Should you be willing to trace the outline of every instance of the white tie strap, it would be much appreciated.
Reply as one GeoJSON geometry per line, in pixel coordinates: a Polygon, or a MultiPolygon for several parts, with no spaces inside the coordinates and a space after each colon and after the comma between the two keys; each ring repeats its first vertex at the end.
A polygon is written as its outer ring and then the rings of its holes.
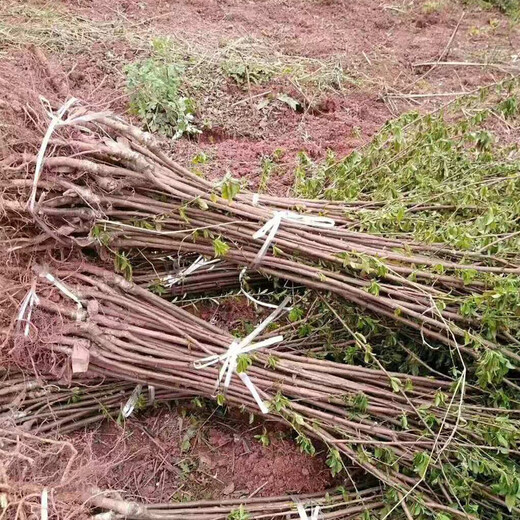
{"type": "Polygon", "coordinates": [[[30,323],[33,307],[39,303],[39,299],[36,293],[35,286],[36,288],[36,281],[34,280],[31,288],[26,295],[21,303],[20,310],[17,317],[17,321],[21,322],[23,321],[25,322],[24,335],[27,336],[29,335],[30,327],[30,323]]]}
{"type": "MultiPolygon", "coordinates": [[[[285,309],[286,304],[290,298],[286,297],[273,313],[269,316],[254,330],[247,336],[241,340],[234,340],[224,354],[208,356],[204,358],[194,362],[195,369],[202,369],[221,362],[222,366],[217,379],[216,388],[220,386],[223,380],[224,390],[229,387],[233,373],[237,370],[237,359],[239,355],[246,354],[255,350],[281,342],[284,336],[280,335],[266,339],[257,343],[252,343],[255,338],[285,309]]],[[[267,414],[269,410],[267,406],[263,401],[253,383],[247,374],[243,372],[237,372],[239,377],[249,390],[260,409],[263,414],[267,414]]]]}
{"type": "Polygon", "coordinates": [[[83,122],[88,122],[93,121],[101,117],[108,115],[108,113],[101,113],[87,114],[83,116],[74,117],[70,116],[64,120],[63,118],[66,112],[77,102],[77,98],[71,98],[65,102],[55,115],[52,111],[49,101],[40,95],[40,100],[46,107],[46,112],[50,119],[50,122],[45,135],[43,139],[37,156],[33,183],[31,193],[29,200],[29,210],[33,213],[35,204],[37,191],[38,182],[40,177],[44,162],[45,154],[50,140],[56,128],[63,126],[74,125],[83,122]]]}
{"type": "Polygon", "coordinates": [[[314,509],[311,508],[311,515],[310,517],[308,516],[304,506],[300,503],[296,501],[296,504],[300,520],[318,520],[318,516],[320,512],[320,506],[318,505],[314,507],[314,509]]]}
{"type": "MultiPolygon", "coordinates": [[[[79,312],[83,308],[82,304],[79,298],[69,289],[60,281],[56,279],[53,275],[48,272],[41,272],[40,276],[44,277],[56,287],[61,292],[66,296],[75,302],[79,312]]],[[[79,320],[80,318],[80,313],[78,312],[76,319],[79,320]]]]}
{"type": "MultiPolygon", "coordinates": [[[[245,290],[244,285],[244,279],[247,272],[247,267],[245,267],[240,271],[239,278],[240,290],[249,300],[257,305],[262,306],[268,308],[276,309],[279,307],[274,304],[261,302],[261,301],[253,297],[249,292],[245,290]]],[[[291,307],[286,310],[291,311],[291,307]]]]}
{"type": "Polygon", "coordinates": [[[202,267],[210,265],[215,264],[221,261],[220,259],[205,260],[201,254],[193,263],[186,268],[181,271],[175,276],[169,275],[160,281],[165,282],[165,287],[170,288],[179,282],[184,280],[187,276],[191,274],[195,271],[202,267]]]}
{"type": "Polygon", "coordinates": [[[260,229],[253,234],[254,239],[266,238],[262,247],[253,261],[253,265],[257,265],[261,261],[278,230],[283,219],[294,224],[299,224],[303,226],[322,228],[331,228],[335,226],[335,221],[328,217],[304,215],[295,212],[287,211],[276,211],[271,219],[266,222],[260,229]]]}
{"type": "Polygon", "coordinates": [[[134,389],[132,393],[123,408],[121,414],[125,419],[129,417],[133,412],[137,404],[142,391],[142,385],[138,384],[134,389]]]}

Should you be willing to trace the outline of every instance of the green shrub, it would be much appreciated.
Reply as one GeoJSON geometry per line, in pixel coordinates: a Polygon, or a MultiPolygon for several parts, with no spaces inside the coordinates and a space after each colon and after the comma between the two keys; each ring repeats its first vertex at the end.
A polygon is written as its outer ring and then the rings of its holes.
{"type": "Polygon", "coordinates": [[[169,137],[178,138],[185,134],[195,134],[201,132],[194,124],[195,105],[192,99],[183,95],[180,90],[182,80],[183,68],[179,65],[167,63],[161,60],[151,58],[144,61],[134,63],[126,67],[125,71],[127,79],[127,88],[130,95],[130,108],[133,113],[142,119],[149,131],[161,133],[169,137]]]}

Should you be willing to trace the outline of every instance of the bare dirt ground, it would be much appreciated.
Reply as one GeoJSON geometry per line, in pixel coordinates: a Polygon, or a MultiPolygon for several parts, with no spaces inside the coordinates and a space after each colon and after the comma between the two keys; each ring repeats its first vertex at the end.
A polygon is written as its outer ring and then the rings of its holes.
{"type": "MultiPolygon", "coordinates": [[[[205,130],[196,140],[181,139],[173,146],[178,159],[190,167],[193,158],[203,150],[207,159],[199,168],[211,178],[219,178],[226,172],[249,179],[253,188],[257,188],[266,160],[276,155],[268,191],[284,194],[290,190],[297,153],[304,150],[311,158],[323,158],[329,150],[340,156],[367,142],[386,120],[410,109],[429,110],[454,98],[451,93],[467,92],[519,70],[520,28],[496,9],[484,10],[475,3],[399,0],[392,3],[369,0],[351,2],[335,0],[291,1],[270,0],[249,2],[204,0],[168,1],[85,0],[53,2],[34,0],[30,2],[3,2],[0,29],[0,55],[4,69],[8,65],[28,83],[33,60],[27,54],[27,43],[42,45],[70,93],[99,107],[124,112],[128,107],[123,66],[150,54],[152,39],[170,37],[179,60],[187,63],[186,88],[197,103],[197,117],[205,130]],[[222,69],[237,70],[246,63],[253,77],[240,85],[222,69]],[[282,93],[301,103],[297,112],[276,97],[282,93]]],[[[9,80],[9,70],[2,76],[9,80]]]]}
{"type": "MultiPolygon", "coordinates": [[[[128,111],[124,66],[152,54],[151,41],[169,37],[171,51],[186,68],[185,89],[197,103],[197,121],[204,130],[199,137],[168,143],[179,161],[216,180],[227,172],[245,179],[257,190],[263,175],[269,175],[268,193],[284,195],[290,192],[300,151],[319,161],[331,152],[340,157],[368,142],[386,121],[408,110],[430,111],[460,95],[520,70],[520,28],[501,12],[481,8],[476,2],[405,0],[290,0],[185,0],[117,0],[21,1],[5,0],[0,5],[0,156],[8,151],[6,143],[16,140],[37,147],[33,134],[21,135],[16,122],[31,120],[39,127],[46,126],[29,107],[42,95],[58,106],[71,94],[101,110],[128,111]],[[296,110],[278,97],[288,96],[298,103],[296,110]],[[33,93],[28,97],[19,97],[21,86],[33,93]],[[250,73],[241,76],[245,66],[250,73]]],[[[105,484],[124,487],[127,492],[148,500],[209,498],[225,495],[273,494],[324,490],[333,484],[323,458],[302,456],[290,438],[274,435],[266,448],[254,436],[262,433],[261,427],[219,419],[219,425],[201,424],[183,452],[191,418],[175,413],[161,412],[127,423],[125,431],[110,423],[89,434],[95,457],[111,451],[126,460],[105,484]],[[124,481],[128,474],[141,481],[124,481]]],[[[218,320],[233,322],[223,309],[218,320]]]]}
{"type": "Polygon", "coordinates": [[[162,407],[139,418],[130,418],[123,427],[113,422],[104,423],[86,433],[80,432],[70,436],[76,447],[89,453],[94,466],[116,465],[96,482],[101,489],[118,489],[131,499],[158,502],[178,501],[260,496],[277,496],[289,493],[297,494],[324,491],[331,488],[339,481],[333,479],[325,463],[325,456],[318,451],[316,456],[310,457],[300,452],[289,432],[274,424],[267,425],[269,433],[264,439],[265,445],[256,437],[264,433],[264,424],[257,421],[252,424],[238,415],[223,415],[221,411],[195,412],[180,405],[169,409],[162,407]]]}

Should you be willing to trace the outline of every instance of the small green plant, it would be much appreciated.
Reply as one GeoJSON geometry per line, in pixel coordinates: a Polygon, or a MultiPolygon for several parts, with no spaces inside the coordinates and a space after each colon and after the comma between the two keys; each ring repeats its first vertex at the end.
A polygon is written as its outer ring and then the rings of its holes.
{"type": "Polygon", "coordinates": [[[126,67],[127,88],[130,96],[130,108],[133,113],[142,119],[149,131],[162,133],[167,136],[176,139],[185,134],[196,134],[201,132],[194,124],[195,105],[194,100],[181,94],[183,67],[176,64],[169,63],[164,60],[155,58],[150,58],[144,61],[137,62],[126,67]]]}
{"type": "Polygon", "coordinates": [[[520,16],[520,6],[518,0],[479,0],[475,2],[475,0],[465,0],[464,3],[477,3],[481,7],[485,9],[491,9],[496,8],[502,12],[514,18],[515,19],[520,16]]]}
{"type": "Polygon", "coordinates": [[[256,435],[255,434],[255,439],[257,439],[264,447],[268,447],[270,444],[270,438],[266,428],[263,428],[262,434],[256,435]]]}
{"type": "Polygon", "coordinates": [[[242,354],[238,356],[237,361],[237,372],[240,373],[247,372],[247,371],[252,364],[252,359],[250,355],[246,354],[242,354]]]}
{"type": "Polygon", "coordinates": [[[244,507],[243,505],[240,505],[238,509],[231,511],[227,518],[227,520],[248,520],[251,518],[250,515],[244,507]]]}
{"type": "Polygon", "coordinates": [[[302,433],[299,433],[296,439],[296,441],[302,452],[311,456],[315,456],[316,450],[312,442],[307,436],[302,433]]]}
{"type": "Polygon", "coordinates": [[[81,401],[81,390],[77,387],[72,388],[72,393],[67,402],[69,404],[73,404],[77,403],[81,401]]]}
{"type": "Polygon", "coordinates": [[[222,197],[228,200],[228,202],[232,202],[236,195],[240,192],[241,184],[239,180],[232,177],[231,174],[227,173],[219,184],[221,188],[222,197]]]}
{"type": "Polygon", "coordinates": [[[204,151],[200,151],[193,157],[191,161],[193,165],[204,164],[205,164],[209,161],[209,157],[208,156],[204,151]]]}
{"type": "Polygon", "coordinates": [[[278,364],[279,360],[277,357],[271,354],[270,354],[268,358],[267,363],[269,368],[275,370],[278,364]]]}
{"type": "Polygon", "coordinates": [[[158,295],[161,296],[167,293],[167,289],[165,286],[163,281],[159,279],[155,279],[148,285],[148,289],[153,293],[158,295]]]}
{"type": "Polygon", "coordinates": [[[258,193],[265,193],[267,189],[268,182],[275,167],[275,163],[273,161],[270,157],[263,157],[261,163],[261,175],[258,188],[258,193]]]}
{"type": "Polygon", "coordinates": [[[327,457],[326,462],[327,465],[330,469],[332,476],[335,476],[341,472],[343,468],[343,463],[339,452],[336,448],[331,448],[327,457]]]}
{"type": "Polygon", "coordinates": [[[125,252],[117,252],[114,257],[114,266],[115,270],[123,275],[128,281],[132,281],[132,276],[133,270],[132,265],[128,257],[125,252]]]}
{"type": "Polygon", "coordinates": [[[225,242],[219,238],[217,238],[213,240],[213,244],[215,257],[218,257],[225,256],[229,250],[229,245],[225,242]]]}

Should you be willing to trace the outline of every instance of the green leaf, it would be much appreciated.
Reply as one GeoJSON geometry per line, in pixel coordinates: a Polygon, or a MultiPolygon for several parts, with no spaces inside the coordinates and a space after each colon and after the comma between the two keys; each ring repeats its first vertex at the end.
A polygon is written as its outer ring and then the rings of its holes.
{"type": "Polygon", "coordinates": [[[123,275],[128,281],[132,280],[133,269],[131,264],[125,252],[117,252],[114,257],[114,267],[116,271],[123,274],[123,275]]]}
{"type": "Polygon", "coordinates": [[[367,291],[371,294],[378,296],[380,292],[380,284],[375,280],[373,280],[369,286],[368,285],[367,291]]]}
{"type": "Polygon", "coordinates": [[[227,515],[227,520],[248,520],[251,518],[250,515],[244,507],[243,505],[240,505],[238,509],[232,510],[228,516],[227,515]]]}
{"type": "Polygon", "coordinates": [[[438,390],[435,395],[434,402],[435,406],[439,407],[447,405],[446,404],[446,393],[445,395],[442,391],[438,390]]]}
{"type": "Polygon", "coordinates": [[[302,425],[304,424],[304,420],[303,418],[300,414],[296,413],[294,413],[293,418],[294,422],[298,425],[302,425]]]}
{"type": "Polygon", "coordinates": [[[225,256],[229,250],[230,248],[228,244],[219,238],[217,238],[213,240],[213,245],[216,258],[217,257],[225,256]]]}
{"type": "Polygon", "coordinates": [[[392,376],[390,377],[390,381],[392,388],[393,392],[397,393],[401,391],[402,387],[402,383],[401,382],[398,378],[392,376]]]}
{"type": "Polygon", "coordinates": [[[303,309],[302,309],[298,307],[293,307],[290,312],[288,317],[291,322],[295,322],[303,318],[304,313],[303,309]]]}
{"type": "Polygon", "coordinates": [[[421,478],[424,478],[429,467],[431,460],[430,456],[425,452],[419,452],[414,455],[414,468],[415,472],[419,474],[421,478]]]}
{"type": "Polygon", "coordinates": [[[335,448],[331,448],[327,457],[326,462],[327,466],[329,466],[331,473],[333,477],[340,473],[343,469],[343,465],[339,451],[335,448]]]}
{"type": "Polygon", "coordinates": [[[258,435],[253,436],[265,447],[268,447],[270,444],[270,438],[268,433],[265,427],[263,429],[263,433],[258,435]]]}
{"type": "Polygon", "coordinates": [[[284,256],[283,255],[283,251],[279,248],[277,246],[273,245],[272,248],[273,256],[278,257],[284,256]]]}
{"type": "Polygon", "coordinates": [[[512,511],[513,507],[515,507],[517,499],[517,496],[515,495],[507,495],[506,494],[505,499],[506,506],[510,512],[512,511]]]}
{"type": "Polygon", "coordinates": [[[231,176],[227,175],[223,179],[221,188],[222,196],[230,202],[231,202],[240,191],[240,181],[236,179],[233,179],[231,176]]]}
{"type": "Polygon", "coordinates": [[[316,452],[315,448],[312,443],[310,439],[308,437],[301,433],[299,433],[296,439],[296,441],[299,446],[301,451],[311,456],[314,456],[316,452]]]}
{"type": "Polygon", "coordinates": [[[270,356],[269,354],[268,360],[267,360],[269,368],[274,369],[272,370],[276,369],[277,365],[279,361],[279,358],[271,354],[270,356]]]}
{"type": "Polygon", "coordinates": [[[242,373],[247,371],[248,369],[252,364],[252,357],[247,354],[242,354],[238,356],[237,361],[237,372],[242,373]]]}

